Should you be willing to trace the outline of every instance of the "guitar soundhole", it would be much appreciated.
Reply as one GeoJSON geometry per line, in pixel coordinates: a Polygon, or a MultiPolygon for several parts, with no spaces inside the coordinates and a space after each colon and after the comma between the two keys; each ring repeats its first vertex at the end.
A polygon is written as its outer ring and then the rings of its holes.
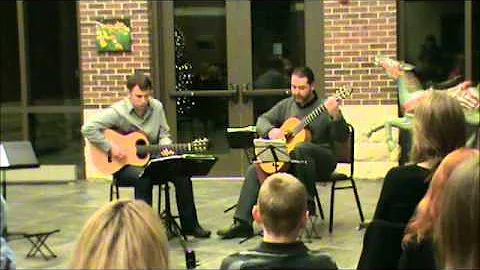
{"type": "Polygon", "coordinates": [[[141,159],[146,158],[148,154],[148,152],[145,146],[146,146],[146,142],[143,140],[138,140],[137,142],[136,140],[137,152],[137,157],[141,159]]]}

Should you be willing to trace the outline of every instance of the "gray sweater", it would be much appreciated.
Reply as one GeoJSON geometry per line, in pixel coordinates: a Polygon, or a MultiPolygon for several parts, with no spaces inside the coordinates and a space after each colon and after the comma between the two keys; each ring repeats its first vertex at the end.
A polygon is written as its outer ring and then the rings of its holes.
{"type": "Polygon", "coordinates": [[[111,148],[111,144],[105,138],[102,132],[106,129],[112,129],[124,134],[134,131],[142,131],[148,138],[150,144],[161,144],[163,145],[172,143],[170,138],[169,129],[162,103],[155,99],[151,98],[149,102],[149,108],[143,117],[138,116],[135,111],[128,97],[122,100],[117,102],[110,107],[102,111],[89,121],[82,126],[81,133],[86,137],[89,142],[97,146],[107,153],[111,148]]]}
{"type": "MultiPolygon", "coordinates": [[[[323,104],[324,100],[316,98],[309,103],[302,107],[297,104],[291,96],[282,100],[269,110],[259,117],[256,124],[257,132],[261,137],[268,137],[268,133],[272,128],[281,126],[288,118],[295,117],[301,120],[316,108],[323,104]]],[[[312,135],[311,142],[322,145],[330,148],[333,142],[334,141],[344,142],[348,137],[348,128],[343,117],[341,117],[334,122],[326,110],[319,115],[313,121],[307,128],[311,131],[312,135]]]]}

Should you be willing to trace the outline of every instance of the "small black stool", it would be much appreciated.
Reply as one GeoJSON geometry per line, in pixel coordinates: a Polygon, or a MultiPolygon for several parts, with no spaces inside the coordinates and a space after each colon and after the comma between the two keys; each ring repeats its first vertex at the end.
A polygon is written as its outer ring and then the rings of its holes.
{"type": "Polygon", "coordinates": [[[57,256],[49,247],[46,242],[49,236],[53,235],[52,234],[60,232],[60,228],[52,231],[34,233],[16,232],[8,233],[7,240],[8,241],[16,240],[20,239],[25,238],[32,244],[32,246],[26,255],[27,258],[34,257],[38,252],[42,255],[45,260],[49,260],[51,258],[56,258],[57,256]]]}

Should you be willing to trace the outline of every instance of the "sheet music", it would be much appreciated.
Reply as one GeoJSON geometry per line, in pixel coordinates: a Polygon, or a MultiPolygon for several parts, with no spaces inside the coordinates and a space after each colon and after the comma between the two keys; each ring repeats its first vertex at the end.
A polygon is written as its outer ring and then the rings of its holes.
{"type": "Polygon", "coordinates": [[[256,126],[248,126],[244,127],[231,127],[227,128],[227,132],[229,133],[240,132],[246,132],[255,133],[256,131],[256,126]]]}
{"type": "Polygon", "coordinates": [[[281,139],[272,140],[270,139],[254,139],[255,150],[255,154],[258,160],[262,162],[274,162],[275,160],[274,154],[271,152],[274,151],[277,158],[279,162],[288,162],[291,160],[288,154],[288,150],[287,148],[286,141],[281,139]]]}
{"type": "Polygon", "coordinates": [[[0,144],[0,167],[4,168],[4,167],[6,168],[10,166],[6,152],[4,148],[3,144],[0,144]]]}

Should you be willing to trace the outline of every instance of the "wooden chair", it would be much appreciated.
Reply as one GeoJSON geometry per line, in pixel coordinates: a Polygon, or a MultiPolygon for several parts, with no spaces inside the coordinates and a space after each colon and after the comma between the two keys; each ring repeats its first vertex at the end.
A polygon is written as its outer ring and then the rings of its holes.
{"type": "MultiPolygon", "coordinates": [[[[345,143],[335,143],[334,148],[338,164],[348,164],[350,168],[349,174],[341,173],[334,171],[328,179],[319,179],[318,183],[324,183],[331,182],[330,204],[329,233],[331,233],[333,229],[334,207],[335,190],[352,189],[354,194],[361,222],[360,225],[364,223],[364,217],[357,189],[354,178],[354,138],[355,134],[353,126],[351,124],[347,124],[349,129],[349,137],[345,143]]],[[[321,218],[324,219],[323,211],[319,197],[319,194],[316,187],[314,191],[315,192],[314,196],[318,207],[321,218]]]]}

